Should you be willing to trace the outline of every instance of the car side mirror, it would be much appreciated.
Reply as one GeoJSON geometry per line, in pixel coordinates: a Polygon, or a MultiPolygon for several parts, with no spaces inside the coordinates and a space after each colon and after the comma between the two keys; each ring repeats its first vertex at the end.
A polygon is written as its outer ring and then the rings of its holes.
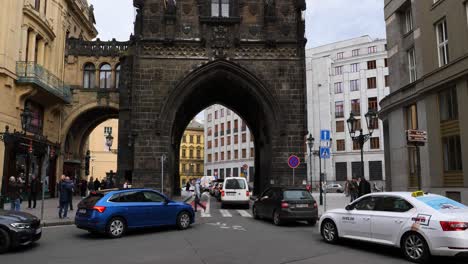
{"type": "Polygon", "coordinates": [[[164,204],[164,205],[168,205],[171,201],[169,199],[165,199],[164,204]]]}
{"type": "Polygon", "coordinates": [[[345,208],[345,210],[350,211],[354,209],[354,206],[352,205],[347,205],[345,208]]]}

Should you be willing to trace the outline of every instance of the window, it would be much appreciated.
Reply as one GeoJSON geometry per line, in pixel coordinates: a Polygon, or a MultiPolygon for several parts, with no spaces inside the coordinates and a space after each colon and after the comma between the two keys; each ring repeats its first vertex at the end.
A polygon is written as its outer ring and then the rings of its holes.
{"type": "Polygon", "coordinates": [[[375,181],[379,180],[383,180],[383,168],[382,161],[369,161],[369,179],[375,181]]]}
{"type": "Polygon", "coordinates": [[[336,132],[345,132],[344,121],[336,121],[336,132]]]}
{"type": "Polygon", "coordinates": [[[243,159],[247,158],[246,149],[242,149],[242,157],[243,159]]]}
{"type": "Polygon", "coordinates": [[[352,99],[351,102],[351,110],[354,115],[359,116],[360,114],[360,99],[352,99]]]}
{"type": "Polygon", "coordinates": [[[218,111],[215,111],[215,119],[218,119],[218,111]]]}
{"type": "Polygon", "coordinates": [[[412,48],[407,52],[408,56],[408,67],[410,82],[412,82],[416,81],[417,77],[416,66],[415,54],[415,50],[416,49],[412,48]]]}
{"type": "Polygon", "coordinates": [[[238,120],[236,120],[238,119],[234,120],[234,133],[237,133],[238,131],[238,120]]]}
{"type": "Polygon", "coordinates": [[[189,143],[194,143],[194,139],[193,135],[190,135],[189,138],[189,143]]]}
{"type": "Polygon", "coordinates": [[[207,122],[211,122],[212,120],[212,114],[208,114],[207,120],[209,121],[207,122]]]}
{"type": "Polygon", "coordinates": [[[237,160],[239,156],[239,154],[238,150],[235,150],[234,153],[234,159],[236,159],[237,160]]]}
{"type": "Polygon", "coordinates": [[[224,137],[220,139],[221,141],[221,146],[224,146],[224,137]]]}
{"type": "Polygon", "coordinates": [[[343,71],[343,66],[338,66],[334,68],[335,71],[335,75],[341,75],[343,71]]]}
{"type": "Polygon", "coordinates": [[[375,46],[370,46],[372,47],[368,47],[368,52],[369,54],[376,53],[377,53],[377,47],[375,46]]]}
{"type": "Polygon", "coordinates": [[[182,143],[183,141],[185,144],[186,140],[186,135],[183,135],[182,139],[182,143]]]}
{"type": "Polygon", "coordinates": [[[447,89],[444,91],[439,93],[440,121],[458,120],[458,109],[457,94],[456,89],[457,88],[454,87],[447,89]]]}
{"type": "Polygon", "coordinates": [[[231,160],[231,151],[227,151],[227,159],[230,160],[231,160]]]}
{"type": "Polygon", "coordinates": [[[439,64],[440,67],[445,65],[449,63],[448,39],[447,24],[446,19],[444,19],[436,25],[437,42],[438,46],[439,64]]]}
{"type": "Polygon", "coordinates": [[[38,11],[40,10],[40,2],[42,1],[39,0],[35,0],[34,9],[38,11]]]}
{"type": "Polygon", "coordinates": [[[221,118],[224,117],[224,109],[221,109],[220,112],[220,116],[221,118]]]}
{"type": "Polygon", "coordinates": [[[370,148],[373,149],[380,149],[380,141],[379,137],[374,137],[370,139],[370,148]]]}
{"type": "Polygon", "coordinates": [[[224,128],[224,123],[221,123],[220,135],[223,136],[224,134],[225,129],[224,128]]]}
{"type": "Polygon", "coordinates": [[[336,58],[339,59],[343,59],[344,55],[343,57],[344,53],[343,52],[339,52],[339,54],[338,52],[336,58]]]}
{"type": "Polygon", "coordinates": [[[336,174],[335,172],[336,177],[336,181],[346,181],[347,179],[347,163],[345,162],[336,162],[335,165],[336,174]]]}
{"type": "Polygon", "coordinates": [[[231,145],[231,136],[227,136],[227,144],[228,146],[231,145]]]}
{"type": "Polygon", "coordinates": [[[337,147],[337,151],[345,151],[346,147],[345,149],[345,140],[341,139],[336,141],[337,147]]]}
{"type": "Polygon", "coordinates": [[[215,156],[215,161],[218,161],[218,153],[216,151],[215,156]]]}
{"type": "Polygon", "coordinates": [[[199,149],[197,149],[196,154],[197,152],[196,158],[199,159],[201,158],[201,150],[199,149]]]}
{"type": "Polygon", "coordinates": [[[120,85],[120,71],[121,67],[119,64],[116,68],[115,77],[115,88],[118,89],[120,85]]]}
{"type": "Polygon", "coordinates": [[[377,84],[376,77],[370,77],[372,78],[367,78],[367,83],[368,89],[373,89],[377,88],[377,84]]]}
{"type": "Polygon", "coordinates": [[[208,149],[211,149],[212,147],[212,141],[208,141],[207,146],[208,149]]]}
{"type": "Polygon", "coordinates": [[[215,125],[215,135],[213,136],[217,137],[218,135],[218,125],[215,125]]]}
{"type": "Polygon", "coordinates": [[[112,70],[111,66],[108,64],[103,64],[100,68],[100,88],[108,89],[111,88],[112,70]]]}
{"type": "Polygon", "coordinates": [[[376,61],[374,60],[370,61],[367,62],[367,67],[369,70],[372,69],[376,69],[376,61]]]}
{"type": "Polygon", "coordinates": [[[250,157],[253,158],[254,158],[255,154],[254,148],[250,148],[250,157]]]}
{"type": "Polygon", "coordinates": [[[112,134],[112,127],[104,127],[104,134],[107,135],[112,134]]]}
{"type": "Polygon", "coordinates": [[[224,161],[225,156],[223,151],[222,153],[221,151],[221,161],[224,161]]]}
{"type": "Polygon", "coordinates": [[[31,114],[31,119],[30,123],[28,127],[26,127],[26,131],[30,132],[34,134],[42,134],[43,128],[44,110],[42,106],[34,102],[28,100],[25,104],[25,109],[28,108],[31,114]]]}
{"type": "Polygon", "coordinates": [[[216,17],[229,17],[229,0],[211,0],[211,16],[216,17]]]}
{"type": "Polygon", "coordinates": [[[350,90],[353,91],[359,91],[359,80],[351,80],[350,83],[350,90]]]}
{"type": "Polygon", "coordinates": [[[353,141],[353,150],[360,150],[360,146],[358,141],[353,141]]]}
{"type": "Polygon", "coordinates": [[[247,142],[246,135],[246,133],[243,133],[242,136],[242,143],[243,143],[247,142]]]}
{"type": "Polygon", "coordinates": [[[368,109],[371,110],[378,111],[378,104],[377,97],[371,97],[369,98],[368,99],[368,109]]]}
{"type": "Polygon", "coordinates": [[[193,149],[190,149],[189,152],[189,158],[192,159],[193,157],[193,149]]]}
{"type": "Polygon", "coordinates": [[[357,210],[373,211],[375,209],[376,205],[379,201],[381,198],[373,196],[369,197],[367,197],[362,199],[355,204],[354,207],[357,210]]]}
{"type": "Polygon", "coordinates": [[[227,128],[226,134],[230,134],[231,132],[231,121],[228,121],[227,124],[226,130],[227,128]]]}
{"type": "Polygon", "coordinates": [[[384,77],[385,87],[389,87],[389,75],[385,75],[384,77]]]}
{"type": "Polygon", "coordinates": [[[358,178],[362,176],[361,171],[361,162],[353,162],[351,163],[352,167],[352,178],[358,178]]]}
{"type": "Polygon", "coordinates": [[[234,144],[238,144],[238,135],[235,135],[234,138],[234,144]]]}
{"type": "Polygon", "coordinates": [[[412,209],[413,207],[410,203],[403,199],[398,197],[390,197],[386,196],[388,197],[383,197],[377,205],[375,209],[378,211],[395,212],[399,212],[401,213],[406,212],[412,209]]]}
{"type": "Polygon", "coordinates": [[[405,24],[404,32],[405,34],[411,32],[413,29],[413,23],[412,10],[411,6],[407,8],[404,13],[405,24]]]}
{"type": "Polygon", "coordinates": [[[341,82],[336,82],[338,83],[334,83],[335,93],[336,94],[344,93],[343,92],[343,83],[341,82]]]}
{"type": "Polygon", "coordinates": [[[202,143],[201,138],[201,136],[199,135],[196,136],[197,142],[197,144],[201,144],[202,143]]]}
{"type": "Polygon", "coordinates": [[[88,63],[84,66],[83,83],[83,88],[89,89],[90,88],[95,88],[95,68],[94,64],[90,63],[88,63]]]}
{"type": "Polygon", "coordinates": [[[453,171],[462,171],[463,168],[462,163],[462,154],[461,149],[460,138],[459,134],[454,136],[444,137],[442,139],[443,148],[444,164],[444,169],[446,172],[453,171]]]}
{"type": "Polygon", "coordinates": [[[418,121],[417,112],[417,108],[416,104],[413,104],[406,108],[406,128],[409,129],[418,129],[418,121]]]}
{"type": "Polygon", "coordinates": [[[246,126],[247,128],[245,121],[242,121],[242,128],[241,126],[242,131],[246,131],[246,126]]]}
{"type": "Polygon", "coordinates": [[[337,101],[339,102],[335,102],[335,116],[336,118],[340,118],[344,117],[344,105],[343,101],[337,101]]]}
{"type": "Polygon", "coordinates": [[[384,67],[388,67],[388,60],[386,57],[384,60],[384,67]]]}
{"type": "Polygon", "coordinates": [[[212,162],[212,154],[208,154],[207,157],[208,158],[208,162],[212,162]]]}
{"type": "Polygon", "coordinates": [[[144,202],[156,202],[160,203],[165,202],[165,198],[164,198],[160,195],[154,192],[144,191],[143,193],[142,191],[144,198],[144,202]]]}
{"type": "Polygon", "coordinates": [[[352,50],[352,57],[360,56],[359,55],[359,49],[356,49],[352,50]]]}
{"type": "Polygon", "coordinates": [[[354,63],[352,64],[351,65],[351,72],[358,72],[359,70],[359,64],[358,63],[354,63]]]}

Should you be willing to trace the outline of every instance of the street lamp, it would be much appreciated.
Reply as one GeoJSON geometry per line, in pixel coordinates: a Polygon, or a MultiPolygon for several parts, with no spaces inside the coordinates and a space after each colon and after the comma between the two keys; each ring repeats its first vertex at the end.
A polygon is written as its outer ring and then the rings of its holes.
{"type": "Polygon", "coordinates": [[[108,147],[109,151],[112,151],[111,148],[113,144],[113,142],[114,136],[113,138],[112,133],[110,130],[108,134],[106,137],[106,146],[108,147]]]}
{"type": "Polygon", "coordinates": [[[370,109],[366,115],[365,115],[367,127],[369,134],[364,134],[362,129],[359,125],[360,119],[356,119],[353,112],[350,113],[350,117],[347,121],[348,129],[351,137],[354,142],[358,142],[360,147],[361,155],[361,179],[364,179],[364,169],[363,148],[364,144],[370,139],[376,126],[378,119],[378,114],[374,109],[370,109]],[[356,134],[359,126],[359,135],[356,134]]]}
{"type": "Polygon", "coordinates": [[[314,139],[311,133],[309,133],[308,138],[307,136],[306,142],[308,146],[309,150],[309,171],[308,184],[311,184],[312,180],[312,159],[313,151],[314,139]]]}

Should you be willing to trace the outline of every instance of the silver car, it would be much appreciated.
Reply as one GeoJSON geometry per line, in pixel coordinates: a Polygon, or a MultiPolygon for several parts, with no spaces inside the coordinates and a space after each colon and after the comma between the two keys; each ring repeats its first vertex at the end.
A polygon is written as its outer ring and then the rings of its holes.
{"type": "Polygon", "coordinates": [[[344,191],[344,189],[342,185],[338,184],[329,184],[327,185],[326,186],[326,192],[329,193],[343,193],[344,191]]]}

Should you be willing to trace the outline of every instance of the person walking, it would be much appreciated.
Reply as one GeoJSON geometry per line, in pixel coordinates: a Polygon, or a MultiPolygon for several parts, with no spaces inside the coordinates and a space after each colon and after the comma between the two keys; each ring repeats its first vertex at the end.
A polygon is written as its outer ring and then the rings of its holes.
{"type": "Polygon", "coordinates": [[[99,190],[101,186],[100,181],[96,178],[94,181],[94,190],[97,191],[99,190]]]}
{"type": "Polygon", "coordinates": [[[93,192],[95,190],[94,187],[94,181],[93,177],[90,177],[90,179],[88,183],[88,186],[87,187],[89,192],[93,192]]]}
{"type": "Polygon", "coordinates": [[[371,193],[371,187],[369,182],[363,177],[362,177],[360,178],[359,179],[359,184],[358,193],[359,197],[360,197],[367,194],[371,193]]]}
{"type": "Polygon", "coordinates": [[[358,186],[357,179],[355,178],[353,178],[349,184],[350,202],[352,202],[358,198],[359,197],[358,192],[359,187],[358,186]]]}
{"type": "Polygon", "coordinates": [[[12,175],[9,179],[7,195],[10,200],[11,204],[11,210],[14,211],[20,211],[21,199],[21,189],[23,188],[23,184],[20,178],[18,180],[13,176],[12,175]]]}
{"type": "Polygon", "coordinates": [[[195,210],[193,211],[197,212],[197,206],[198,206],[202,207],[204,211],[206,211],[206,207],[200,202],[201,200],[201,193],[200,180],[197,180],[195,184],[195,202],[194,200],[195,210]]]}
{"type": "Polygon", "coordinates": [[[71,189],[67,189],[67,190],[69,193],[69,200],[68,198],[69,203],[70,211],[73,211],[73,196],[76,190],[75,188],[76,188],[73,180],[68,176],[66,176],[66,180],[64,181],[69,181],[67,182],[71,183],[72,187],[71,189]]]}
{"type": "Polygon", "coordinates": [[[86,196],[88,184],[89,183],[85,180],[87,179],[82,178],[80,182],[80,190],[81,198],[85,198],[86,196]]]}
{"type": "Polygon", "coordinates": [[[29,209],[34,208],[36,208],[37,200],[37,194],[40,192],[41,188],[40,189],[41,184],[37,177],[34,175],[33,174],[32,179],[28,186],[29,193],[28,200],[28,207],[29,209]]]}
{"type": "Polygon", "coordinates": [[[59,212],[59,218],[62,219],[67,218],[67,214],[69,205],[72,198],[71,198],[73,187],[73,183],[68,176],[60,183],[60,196],[59,201],[60,205],[59,212]]]}

